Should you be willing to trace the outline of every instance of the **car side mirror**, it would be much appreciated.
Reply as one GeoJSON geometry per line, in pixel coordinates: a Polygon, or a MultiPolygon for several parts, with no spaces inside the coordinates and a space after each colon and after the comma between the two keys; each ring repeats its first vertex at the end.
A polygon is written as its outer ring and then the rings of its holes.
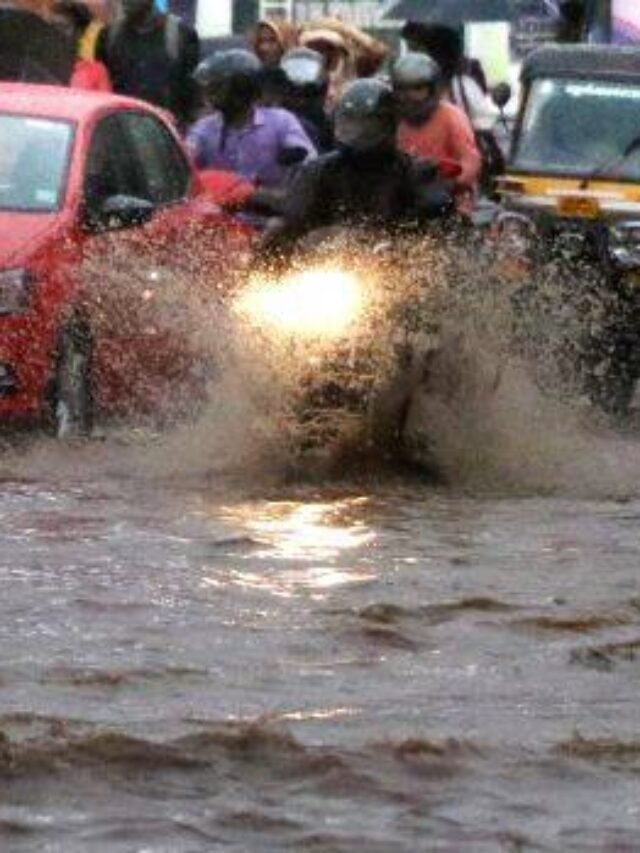
{"type": "Polygon", "coordinates": [[[96,210],[86,210],[85,222],[91,230],[100,231],[111,231],[144,225],[151,220],[155,211],[155,205],[148,200],[121,194],[107,197],[96,210]]]}
{"type": "Polygon", "coordinates": [[[512,91],[511,87],[508,83],[504,82],[497,85],[493,88],[491,94],[494,103],[502,112],[510,100],[512,95],[512,91]]]}

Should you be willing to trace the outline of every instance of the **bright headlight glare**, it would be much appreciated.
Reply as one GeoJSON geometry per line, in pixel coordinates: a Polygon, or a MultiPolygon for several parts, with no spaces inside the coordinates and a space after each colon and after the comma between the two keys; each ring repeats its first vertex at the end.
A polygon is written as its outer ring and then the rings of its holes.
{"type": "Polygon", "coordinates": [[[0,314],[20,314],[27,310],[29,302],[29,291],[32,280],[28,271],[22,268],[17,268],[13,269],[0,270],[0,314]]]}
{"type": "Polygon", "coordinates": [[[255,281],[242,293],[236,303],[236,310],[255,325],[266,326],[285,335],[312,338],[336,338],[345,334],[361,319],[365,305],[364,287],[358,276],[349,272],[326,268],[296,272],[278,281],[255,281]]]}

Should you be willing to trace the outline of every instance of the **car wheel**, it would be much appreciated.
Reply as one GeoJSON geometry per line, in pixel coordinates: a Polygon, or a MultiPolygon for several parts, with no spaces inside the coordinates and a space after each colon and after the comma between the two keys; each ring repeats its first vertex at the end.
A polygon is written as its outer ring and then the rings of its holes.
{"type": "Polygon", "coordinates": [[[92,338],[89,324],[80,317],[73,317],[61,330],[58,342],[52,404],[52,426],[57,438],[66,438],[87,435],[91,432],[93,424],[92,364],[92,338]]]}

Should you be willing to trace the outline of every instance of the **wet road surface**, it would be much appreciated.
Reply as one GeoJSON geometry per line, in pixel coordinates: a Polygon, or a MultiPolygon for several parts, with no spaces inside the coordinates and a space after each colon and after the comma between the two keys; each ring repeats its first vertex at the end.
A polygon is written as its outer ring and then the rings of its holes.
{"type": "Polygon", "coordinates": [[[0,648],[0,849],[6,853],[194,853],[198,851],[394,851],[640,850],[640,688],[639,501],[631,495],[583,494],[457,489],[396,477],[300,485],[199,474],[196,458],[189,471],[162,442],[108,440],[83,446],[39,442],[2,453],[0,648]]]}

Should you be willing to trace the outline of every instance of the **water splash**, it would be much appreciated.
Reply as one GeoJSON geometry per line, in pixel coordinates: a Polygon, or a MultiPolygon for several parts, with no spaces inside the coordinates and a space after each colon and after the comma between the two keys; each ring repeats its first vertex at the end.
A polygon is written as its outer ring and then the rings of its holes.
{"type": "MultiPolygon", "coordinates": [[[[370,369],[382,376],[394,358],[399,339],[380,323],[383,316],[416,333],[440,335],[440,351],[429,356],[427,378],[411,403],[407,434],[416,457],[436,465],[453,488],[515,492],[551,492],[620,497],[638,493],[640,454],[632,434],[615,431],[585,402],[579,377],[569,365],[585,333],[585,317],[596,324],[604,311],[584,309],[595,292],[587,271],[574,271],[572,280],[552,264],[536,278],[536,310],[527,305],[526,323],[519,322],[519,335],[514,335],[515,317],[522,308],[513,294],[532,292],[520,269],[516,277],[496,273],[484,248],[467,234],[450,239],[402,237],[388,256],[374,254],[374,242],[366,242],[360,267],[353,243],[343,236],[330,249],[332,266],[354,267],[379,288],[359,333],[369,336],[370,369]],[[580,301],[566,299],[567,287],[581,286],[580,301]]],[[[93,322],[97,333],[116,328],[123,340],[141,329],[153,332],[160,351],[156,367],[167,381],[164,385],[151,378],[153,406],[135,414],[127,408],[122,421],[106,429],[104,442],[65,448],[50,441],[3,455],[3,471],[36,475],[52,470],[68,473],[98,465],[116,473],[142,477],[239,476],[249,482],[268,482],[290,474],[303,439],[317,424],[299,417],[306,372],[313,368],[306,351],[275,345],[263,331],[235,317],[229,305],[246,280],[246,268],[234,258],[234,269],[220,254],[188,263],[164,253],[151,272],[132,253],[113,248],[106,259],[89,258],[93,322]],[[165,355],[176,370],[167,372],[165,355]]],[[[334,467],[343,475],[362,450],[364,431],[349,421],[333,450],[334,467]]],[[[126,344],[112,351],[111,373],[122,377],[134,373],[126,344]]]]}

